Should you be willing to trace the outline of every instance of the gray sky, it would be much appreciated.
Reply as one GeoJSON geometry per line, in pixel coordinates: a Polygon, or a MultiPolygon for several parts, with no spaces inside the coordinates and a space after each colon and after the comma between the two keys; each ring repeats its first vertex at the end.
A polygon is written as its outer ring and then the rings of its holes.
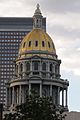
{"type": "Polygon", "coordinates": [[[70,83],[69,90],[69,109],[73,111],[73,110],[80,111],[80,93],[79,95],[80,87],[80,0],[0,0],[0,17],[12,16],[12,17],[16,16],[19,17],[23,16],[21,17],[33,16],[36,6],[37,3],[39,3],[41,7],[40,8],[42,12],[43,16],[47,18],[47,31],[52,38],[56,47],[56,50],[59,57],[62,61],[61,68],[61,72],[62,78],[66,78],[68,79],[70,83]]]}

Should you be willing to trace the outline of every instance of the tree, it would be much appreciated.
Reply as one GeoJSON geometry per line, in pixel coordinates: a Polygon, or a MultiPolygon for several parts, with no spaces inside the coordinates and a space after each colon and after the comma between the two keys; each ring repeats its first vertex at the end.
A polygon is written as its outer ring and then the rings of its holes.
{"type": "Polygon", "coordinates": [[[63,111],[63,109],[60,109],[62,108],[53,104],[52,99],[51,97],[39,97],[39,96],[36,92],[32,92],[31,95],[29,95],[27,94],[25,103],[22,104],[17,106],[16,109],[17,110],[13,113],[6,114],[4,120],[63,120],[61,119],[65,116],[62,115],[63,111]]]}

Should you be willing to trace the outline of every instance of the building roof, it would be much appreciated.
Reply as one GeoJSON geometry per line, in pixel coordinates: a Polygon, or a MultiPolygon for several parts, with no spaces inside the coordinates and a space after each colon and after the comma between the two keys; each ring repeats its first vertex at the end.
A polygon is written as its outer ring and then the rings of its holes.
{"type": "Polygon", "coordinates": [[[32,30],[29,34],[25,36],[22,42],[19,50],[19,54],[25,54],[26,52],[35,51],[45,51],[51,53],[56,54],[56,52],[54,44],[50,36],[45,32],[41,29],[40,28],[36,28],[32,30]]]}

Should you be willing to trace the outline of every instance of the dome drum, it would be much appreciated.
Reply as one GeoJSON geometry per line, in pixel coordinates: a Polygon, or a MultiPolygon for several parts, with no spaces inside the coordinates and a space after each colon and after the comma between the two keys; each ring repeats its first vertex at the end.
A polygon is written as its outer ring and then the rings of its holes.
{"type": "Polygon", "coordinates": [[[43,78],[47,78],[52,79],[56,77],[56,78],[60,78],[60,72],[59,68],[60,70],[60,65],[61,61],[59,60],[56,61],[51,59],[45,59],[41,57],[35,56],[32,57],[27,59],[28,60],[23,59],[22,61],[22,59],[17,61],[15,67],[15,76],[20,77],[21,76],[22,77],[23,76],[28,77],[32,75],[37,75],[43,78]]]}

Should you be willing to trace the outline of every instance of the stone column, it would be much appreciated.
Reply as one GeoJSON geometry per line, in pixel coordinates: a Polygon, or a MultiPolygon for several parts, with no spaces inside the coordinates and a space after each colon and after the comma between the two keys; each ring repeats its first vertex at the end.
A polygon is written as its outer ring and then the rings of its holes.
{"type": "Polygon", "coordinates": [[[24,61],[23,66],[23,76],[25,79],[26,75],[26,63],[24,61]]]}
{"type": "Polygon", "coordinates": [[[64,106],[64,89],[62,89],[62,106],[64,106]]]}
{"type": "Polygon", "coordinates": [[[12,104],[14,107],[14,87],[12,87],[12,104]]]}
{"type": "Polygon", "coordinates": [[[17,86],[17,105],[19,102],[19,88],[17,86]]]}
{"type": "Polygon", "coordinates": [[[50,71],[50,66],[48,61],[47,65],[47,69],[48,75],[47,75],[49,79],[50,75],[49,73],[50,71]]]}
{"type": "Polygon", "coordinates": [[[52,98],[52,85],[50,85],[50,95],[52,98]]]}
{"type": "Polygon", "coordinates": [[[22,103],[26,102],[25,101],[25,94],[24,85],[22,88],[22,103]]]}
{"type": "Polygon", "coordinates": [[[31,83],[29,83],[29,96],[31,93],[31,83]]]}
{"type": "Polygon", "coordinates": [[[58,73],[60,76],[60,63],[58,66],[58,73]]]}
{"type": "Polygon", "coordinates": [[[55,78],[55,64],[53,64],[53,75],[54,73],[53,77],[55,78]]]}
{"type": "Polygon", "coordinates": [[[33,71],[32,66],[32,61],[31,59],[30,65],[31,77],[33,73],[31,72],[33,71]]]}
{"type": "Polygon", "coordinates": [[[14,66],[14,78],[16,78],[16,63],[14,66]]]}
{"type": "Polygon", "coordinates": [[[60,87],[58,87],[58,99],[57,97],[58,101],[58,105],[60,105],[60,87]]]}
{"type": "Polygon", "coordinates": [[[40,76],[42,76],[41,72],[42,70],[42,65],[40,60],[39,70],[40,72],[40,76]]]}
{"type": "Polygon", "coordinates": [[[18,62],[18,77],[20,77],[20,64],[18,62]]]}
{"type": "Polygon", "coordinates": [[[65,102],[66,104],[66,108],[67,106],[67,98],[68,100],[67,94],[68,88],[66,88],[66,95],[65,93],[66,97],[65,95],[66,100],[65,102]]]}
{"type": "Polygon", "coordinates": [[[42,83],[40,83],[40,97],[42,97],[42,83]]]}
{"type": "Polygon", "coordinates": [[[8,91],[9,88],[7,86],[6,91],[6,105],[8,108],[9,104],[9,99],[7,98],[9,98],[8,94],[9,96],[8,91]]]}
{"type": "Polygon", "coordinates": [[[9,88],[9,107],[11,104],[11,88],[9,88]]]}
{"type": "Polygon", "coordinates": [[[20,84],[19,89],[19,104],[21,104],[22,100],[21,101],[22,97],[21,99],[22,95],[22,89],[20,84]]]}

